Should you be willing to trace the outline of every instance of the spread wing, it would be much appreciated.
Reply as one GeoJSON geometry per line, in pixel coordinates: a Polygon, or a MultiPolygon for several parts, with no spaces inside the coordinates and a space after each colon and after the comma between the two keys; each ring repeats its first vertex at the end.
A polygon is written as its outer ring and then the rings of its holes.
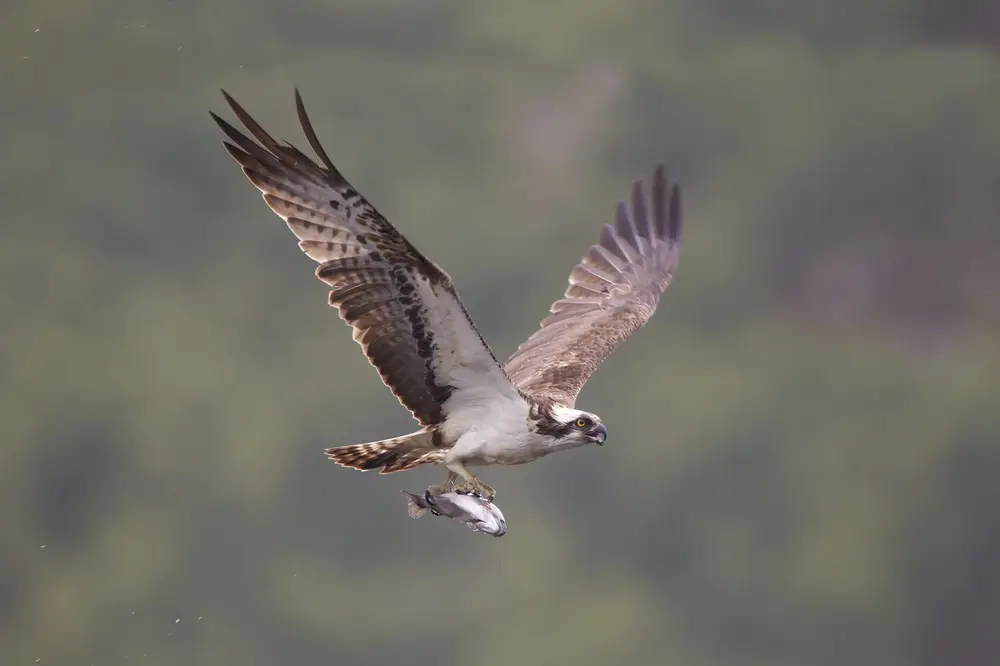
{"type": "Polygon", "coordinates": [[[364,197],[357,192],[331,162],[317,139],[297,90],[297,113],[307,139],[324,166],[319,165],[289,143],[279,144],[254,121],[239,104],[223,91],[230,106],[253,140],[216,115],[210,114],[230,140],[223,144],[272,209],[300,240],[299,247],[319,264],[315,274],[332,288],[328,300],[353,329],[353,336],[388,387],[424,427],[446,419],[449,399],[456,391],[471,388],[483,399],[517,396],[517,392],[469,317],[448,275],[420,253],[364,197]]]}
{"type": "Polygon", "coordinates": [[[598,243],[592,246],[571,272],[565,297],[552,305],[550,315],[541,322],[541,328],[525,341],[509,359],[505,367],[509,377],[519,389],[527,393],[546,396],[560,404],[572,407],[579,392],[589,378],[614,349],[651,318],[661,295],[669,285],[678,262],[681,225],[680,194],[676,184],[669,188],[664,167],[659,164],[653,175],[650,202],[646,198],[642,182],[633,184],[631,205],[619,202],[614,225],[605,225],[598,243]]]}

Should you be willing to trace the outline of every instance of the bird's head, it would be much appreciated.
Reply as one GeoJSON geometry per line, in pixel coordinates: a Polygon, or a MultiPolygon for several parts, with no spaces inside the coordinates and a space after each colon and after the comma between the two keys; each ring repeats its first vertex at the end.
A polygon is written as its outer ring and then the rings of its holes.
{"type": "Polygon", "coordinates": [[[602,446],[607,438],[608,432],[606,427],[597,415],[572,408],[555,406],[538,422],[538,431],[553,437],[557,442],[557,446],[578,446],[594,443],[602,446]]]}

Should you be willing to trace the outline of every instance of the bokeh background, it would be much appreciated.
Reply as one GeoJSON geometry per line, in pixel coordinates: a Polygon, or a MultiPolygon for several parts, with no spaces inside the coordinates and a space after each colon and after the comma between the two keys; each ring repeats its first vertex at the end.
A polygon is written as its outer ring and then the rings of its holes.
{"type": "Polygon", "coordinates": [[[15,664],[521,664],[723,666],[804,665],[991,665],[1000,663],[1000,8],[994,0],[610,0],[467,2],[456,0],[199,0],[19,0],[0,8],[0,441],[0,663],[15,664]],[[486,469],[511,530],[498,541],[440,519],[409,520],[399,492],[441,480],[438,468],[382,478],[341,469],[324,460],[322,448],[409,432],[414,425],[365,362],[290,234],[226,155],[208,109],[229,114],[217,88],[228,88],[273,134],[305,146],[293,114],[297,84],[328,152],[356,186],[455,278],[474,318],[503,359],[535,328],[630,183],[664,159],[685,188],[686,241],[677,278],[654,321],[608,361],[580,397],[610,425],[611,442],[518,468],[486,469]]]}

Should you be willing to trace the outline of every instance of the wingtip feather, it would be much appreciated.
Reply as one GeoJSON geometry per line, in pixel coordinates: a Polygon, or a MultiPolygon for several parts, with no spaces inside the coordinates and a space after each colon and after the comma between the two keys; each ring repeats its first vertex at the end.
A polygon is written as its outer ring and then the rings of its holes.
{"type": "Polygon", "coordinates": [[[679,185],[675,184],[671,187],[668,238],[675,244],[679,244],[681,240],[682,224],[682,219],[683,213],[682,208],[681,191],[679,185]]]}
{"type": "Polygon", "coordinates": [[[629,239],[635,246],[638,251],[642,253],[644,249],[641,244],[640,238],[645,234],[651,246],[654,235],[653,226],[648,218],[643,181],[637,178],[632,184],[631,199],[632,208],[631,223],[631,227],[634,233],[633,238],[629,239]]]}
{"type": "Polygon", "coordinates": [[[296,86],[294,93],[297,115],[302,129],[310,145],[320,159],[326,167],[329,173],[343,181],[343,177],[333,164],[322,146],[314,129],[307,113],[302,96],[298,88],[296,86]]]}

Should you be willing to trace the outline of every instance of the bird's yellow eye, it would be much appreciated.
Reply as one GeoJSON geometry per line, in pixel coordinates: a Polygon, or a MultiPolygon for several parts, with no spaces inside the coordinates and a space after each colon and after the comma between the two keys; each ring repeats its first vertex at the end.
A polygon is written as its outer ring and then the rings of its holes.
{"type": "Polygon", "coordinates": [[[577,427],[582,428],[586,427],[588,424],[587,420],[583,418],[578,418],[575,423],[577,427]]]}

